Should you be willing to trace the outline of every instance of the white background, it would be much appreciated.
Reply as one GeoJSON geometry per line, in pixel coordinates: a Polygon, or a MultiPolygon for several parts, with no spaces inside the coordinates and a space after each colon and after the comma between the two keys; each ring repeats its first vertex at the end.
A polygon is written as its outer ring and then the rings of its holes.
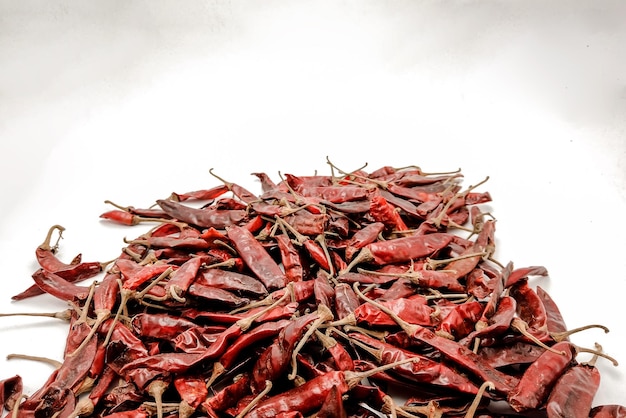
{"type": "MultiPolygon", "coordinates": [[[[0,271],[2,283],[1,312],[62,310],[67,306],[47,296],[12,304],[9,297],[29,286],[36,265],[33,252],[53,223],[66,227],[59,256],[67,261],[81,251],[85,260],[107,260],[117,256],[125,237],[133,238],[143,231],[104,224],[98,219],[106,199],[143,208],[172,193],[216,186],[210,167],[227,179],[260,191],[250,172],[265,172],[277,180],[279,172],[297,174],[329,173],[326,156],[342,168],[419,165],[426,171],[463,170],[466,186],[491,177],[480,190],[491,192],[493,213],[497,219],[498,259],[519,266],[544,265],[551,275],[531,282],[545,288],[558,303],[570,328],[598,322],[612,331],[589,330],[572,338],[575,343],[590,348],[595,341],[624,364],[617,367],[599,359],[603,380],[594,404],[624,403],[626,364],[624,305],[626,293],[626,24],[625,1],[300,1],[228,2],[206,1],[0,1],[0,271]]],[[[67,324],[45,318],[0,318],[0,378],[21,374],[29,393],[40,387],[51,371],[48,365],[4,358],[11,352],[61,359],[67,324]]],[[[591,357],[580,353],[580,362],[591,357]]]]}

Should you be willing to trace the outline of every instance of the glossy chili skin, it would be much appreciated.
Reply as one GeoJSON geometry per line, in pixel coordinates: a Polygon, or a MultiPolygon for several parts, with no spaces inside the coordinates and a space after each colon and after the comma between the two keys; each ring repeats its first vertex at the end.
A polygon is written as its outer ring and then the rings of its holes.
{"type": "Polygon", "coordinates": [[[246,218],[247,214],[244,209],[232,210],[206,209],[201,209],[195,208],[169,200],[157,200],[157,203],[161,209],[173,218],[202,228],[207,228],[212,227],[218,229],[223,229],[238,224],[246,218]]]}
{"type": "Polygon", "coordinates": [[[250,270],[254,272],[257,278],[262,281],[266,288],[271,291],[285,287],[287,283],[285,275],[276,262],[250,232],[244,228],[237,226],[232,226],[227,231],[227,235],[250,270]]]}
{"type": "Polygon", "coordinates": [[[295,319],[282,329],[273,343],[268,346],[257,359],[253,368],[251,385],[257,392],[263,390],[267,380],[273,381],[283,374],[287,369],[290,363],[293,350],[308,326],[319,317],[318,312],[314,312],[295,319]]]}
{"type": "Polygon", "coordinates": [[[429,256],[435,252],[445,247],[452,239],[451,234],[441,233],[430,234],[398,238],[391,240],[370,243],[363,247],[371,253],[373,263],[380,265],[398,263],[404,262],[429,256]]]}
{"type": "Polygon", "coordinates": [[[288,412],[296,410],[304,414],[315,411],[322,406],[331,390],[335,388],[339,393],[343,394],[348,392],[349,388],[343,371],[334,371],[322,375],[309,380],[301,386],[297,386],[282,393],[270,397],[262,401],[247,414],[245,418],[272,418],[278,413],[288,412]]]}
{"type": "Polygon", "coordinates": [[[410,381],[421,383],[426,383],[462,393],[471,394],[476,394],[478,390],[477,386],[469,379],[448,366],[442,362],[433,360],[404,349],[399,348],[393,345],[362,334],[354,333],[350,333],[350,337],[378,350],[381,364],[389,364],[393,362],[410,358],[418,359],[420,361],[413,363],[408,363],[398,366],[391,371],[410,381]]]}
{"type": "Polygon", "coordinates": [[[598,370],[594,365],[586,364],[577,364],[569,368],[558,378],[547,399],[545,408],[547,412],[548,418],[588,418],[591,410],[593,401],[600,384],[600,374],[598,370]]]}
{"type": "Polygon", "coordinates": [[[545,401],[555,383],[571,364],[576,354],[575,346],[566,341],[555,343],[552,347],[558,352],[546,351],[533,362],[529,366],[520,379],[516,387],[508,394],[507,399],[511,407],[518,412],[538,407],[542,403],[545,401]]]}

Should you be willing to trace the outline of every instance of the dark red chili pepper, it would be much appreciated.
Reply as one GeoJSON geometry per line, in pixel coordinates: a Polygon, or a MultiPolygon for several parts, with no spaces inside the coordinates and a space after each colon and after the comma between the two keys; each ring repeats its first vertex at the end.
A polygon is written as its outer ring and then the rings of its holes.
{"type": "Polygon", "coordinates": [[[384,241],[373,242],[364,246],[352,261],[348,267],[348,272],[354,265],[364,262],[372,262],[378,265],[400,263],[429,256],[442,249],[448,245],[452,239],[452,235],[445,233],[433,233],[424,235],[403,237],[384,241]]]}
{"type": "Polygon", "coordinates": [[[266,381],[273,381],[277,378],[285,373],[291,363],[293,354],[296,347],[303,335],[309,325],[316,321],[323,320],[328,320],[332,318],[332,313],[328,317],[329,310],[318,310],[318,311],[296,318],[281,330],[274,342],[268,346],[261,354],[255,363],[252,370],[252,380],[251,384],[254,392],[260,392],[266,387],[266,381]]]}
{"type": "Polygon", "coordinates": [[[184,295],[195,280],[199,270],[203,262],[202,258],[196,257],[190,259],[173,272],[170,276],[169,279],[165,285],[165,292],[173,299],[180,301],[184,301],[184,295]]]}
{"type": "Polygon", "coordinates": [[[85,300],[89,294],[89,288],[84,286],[79,286],[69,282],[56,274],[39,268],[32,276],[38,287],[43,291],[61,300],[66,301],[85,300]]]}
{"type": "Polygon", "coordinates": [[[546,351],[532,363],[527,368],[516,386],[511,390],[507,396],[507,401],[514,410],[518,412],[530,409],[536,408],[545,401],[552,388],[557,380],[571,364],[576,354],[576,349],[570,342],[564,341],[553,345],[554,351],[546,351]]]}
{"type": "Polygon", "coordinates": [[[328,215],[324,213],[318,214],[314,214],[307,210],[300,210],[295,213],[281,218],[285,221],[301,234],[308,236],[317,236],[325,233],[328,222],[328,215]]]}
{"type": "Polygon", "coordinates": [[[548,332],[552,335],[559,333],[564,333],[568,330],[563,317],[558,306],[549,294],[544,289],[537,285],[536,291],[539,298],[545,309],[546,315],[546,324],[548,332]]]}
{"type": "Polygon", "coordinates": [[[266,296],[268,292],[262,282],[255,278],[245,274],[216,268],[207,268],[200,271],[200,273],[197,277],[195,283],[234,292],[239,292],[260,297],[266,296]]]}
{"type": "Polygon", "coordinates": [[[0,381],[0,409],[4,408],[7,410],[11,411],[19,400],[22,395],[23,389],[23,382],[21,376],[15,374],[15,376],[1,380],[0,381]]]}
{"type": "Polygon", "coordinates": [[[526,366],[534,361],[542,354],[546,351],[546,349],[533,343],[529,343],[521,341],[517,341],[512,343],[503,345],[481,346],[476,353],[480,356],[494,368],[500,368],[508,366],[526,366]]]}
{"type": "Polygon", "coordinates": [[[201,406],[208,412],[222,412],[233,406],[250,391],[250,383],[251,379],[249,374],[244,374],[237,377],[233,382],[214,394],[208,396],[201,406]]]}
{"type": "Polygon", "coordinates": [[[387,200],[379,194],[373,194],[370,198],[370,214],[375,221],[383,223],[388,229],[395,231],[405,231],[409,229],[402,218],[399,213],[393,205],[387,202],[387,200]]]}
{"type": "Polygon", "coordinates": [[[545,405],[546,411],[549,418],[588,418],[592,407],[593,400],[598,390],[600,383],[600,374],[597,368],[591,363],[585,364],[576,364],[567,369],[558,379],[551,390],[545,405]]]}
{"type": "Polygon", "coordinates": [[[224,229],[233,225],[237,225],[245,220],[247,216],[247,211],[242,209],[236,210],[230,210],[206,209],[194,208],[169,200],[157,200],[157,204],[169,215],[173,218],[183,222],[203,228],[208,228],[212,227],[218,229],[224,229]]]}
{"type": "Polygon", "coordinates": [[[336,315],[336,319],[340,320],[354,314],[355,310],[360,306],[360,301],[351,286],[346,283],[338,283],[333,287],[334,295],[334,311],[336,315]]]}
{"type": "Polygon", "coordinates": [[[402,360],[412,358],[418,361],[400,365],[390,370],[389,373],[394,373],[414,382],[422,383],[446,389],[449,389],[468,394],[476,394],[478,390],[477,386],[465,376],[457,372],[452,368],[442,362],[433,360],[410,351],[399,348],[387,343],[371,337],[358,333],[349,333],[351,340],[357,342],[359,348],[374,356],[378,364],[390,364],[402,360]]]}
{"type": "Polygon", "coordinates": [[[531,335],[542,341],[548,340],[551,341],[552,339],[548,333],[547,324],[547,314],[544,306],[534,289],[529,286],[526,279],[517,283],[509,289],[509,294],[517,301],[517,314],[520,319],[526,323],[526,331],[531,335]]]}
{"type": "Polygon", "coordinates": [[[354,362],[350,352],[346,348],[343,344],[339,343],[336,339],[331,336],[316,330],[316,336],[324,348],[330,355],[336,370],[349,371],[347,370],[354,371],[354,362]]]}
{"type": "Polygon", "coordinates": [[[239,296],[230,291],[216,287],[209,286],[202,283],[194,283],[190,285],[187,293],[191,296],[207,301],[216,302],[221,305],[224,305],[233,308],[247,305],[251,301],[248,298],[239,296]]]}
{"type": "Polygon", "coordinates": [[[447,314],[436,327],[436,332],[438,335],[453,339],[458,340],[468,335],[475,329],[475,325],[483,312],[483,303],[476,301],[472,301],[458,305],[447,314]]]}
{"type": "MultiPolygon", "coordinates": [[[[424,301],[419,299],[403,298],[380,301],[381,304],[407,322],[411,324],[416,324],[430,326],[434,325],[432,314],[434,313],[434,308],[424,303],[424,301]]],[[[367,303],[363,303],[353,312],[358,323],[366,324],[371,327],[394,326],[398,324],[388,314],[382,311],[377,307],[367,303]]]]}
{"type": "Polygon", "coordinates": [[[187,329],[199,326],[193,321],[176,316],[164,313],[138,313],[132,317],[130,325],[134,334],[141,338],[154,338],[166,340],[174,339],[178,334],[187,329]]]}
{"type": "Polygon", "coordinates": [[[546,268],[542,266],[531,266],[529,267],[519,268],[512,270],[505,284],[506,289],[507,288],[511,287],[515,284],[521,280],[528,278],[528,276],[547,276],[548,272],[546,268]]]}
{"type": "Polygon", "coordinates": [[[281,254],[281,259],[287,282],[295,282],[303,280],[304,274],[304,270],[303,268],[300,254],[288,236],[284,234],[274,236],[281,254]]]}
{"type": "Polygon", "coordinates": [[[229,191],[228,187],[225,185],[221,185],[208,189],[203,189],[189,192],[181,193],[172,192],[170,199],[181,202],[188,200],[212,200],[217,198],[229,191]]]}
{"type": "Polygon", "coordinates": [[[511,296],[504,296],[500,301],[494,314],[487,318],[484,317],[484,309],[483,312],[483,316],[476,322],[475,329],[460,341],[462,344],[467,345],[476,339],[496,337],[508,331],[512,321],[515,316],[517,303],[511,296]]]}
{"type": "Polygon", "coordinates": [[[285,287],[287,283],[285,275],[276,262],[265,249],[247,229],[237,226],[233,226],[227,229],[227,235],[248,267],[263,283],[269,291],[285,287]]]}
{"type": "Polygon", "coordinates": [[[129,289],[134,290],[139,288],[140,286],[173,268],[173,267],[164,263],[159,263],[144,265],[139,264],[131,260],[122,259],[118,259],[115,264],[115,267],[119,270],[124,289],[129,289]]]}
{"type": "Polygon", "coordinates": [[[62,233],[66,229],[60,225],[53,225],[49,230],[43,243],[36,248],[35,255],[38,263],[42,269],[54,272],[73,267],[81,262],[81,254],[77,255],[69,264],[63,262],[55,255],[58,248],[58,242],[62,237],[62,233]],[[52,235],[55,231],[59,231],[59,236],[55,245],[51,245],[52,235]]]}
{"type": "Polygon", "coordinates": [[[205,382],[202,377],[194,376],[180,376],[173,379],[173,384],[183,403],[194,411],[198,408],[208,395],[208,390],[205,382]]]}
{"type": "Polygon", "coordinates": [[[480,378],[485,382],[488,381],[492,382],[496,391],[503,394],[509,393],[517,384],[517,378],[507,375],[495,369],[485,362],[475,353],[466,347],[455,341],[450,340],[446,338],[437,336],[431,329],[417,324],[409,324],[387,307],[368,298],[359,291],[357,291],[357,286],[355,283],[355,290],[360,297],[376,307],[391,317],[407,334],[412,339],[428,345],[440,351],[446,358],[480,378]]]}
{"type": "Polygon", "coordinates": [[[342,397],[342,393],[336,387],[330,388],[330,390],[320,409],[315,416],[317,418],[347,418],[347,415],[342,397]]]}

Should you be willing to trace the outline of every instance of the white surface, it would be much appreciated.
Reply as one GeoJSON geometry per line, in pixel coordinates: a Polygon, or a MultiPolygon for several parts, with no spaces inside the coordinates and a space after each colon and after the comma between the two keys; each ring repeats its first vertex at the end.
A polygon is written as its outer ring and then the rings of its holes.
{"type": "MultiPolygon", "coordinates": [[[[84,2],[0,0],[0,196],[0,268],[2,279],[1,312],[64,310],[65,305],[45,297],[12,304],[9,297],[30,285],[35,265],[34,250],[53,223],[67,227],[59,256],[68,260],[81,251],[85,260],[105,260],[117,256],[125,237],[135,237],[141,231],[101,224],[97,216],[108,208],[103,200],[144,207],[174,191],[187,191],[217,184],[207,171],[212,167],[225,178],[259,190],[250,173],[263,170],[276,179],[279,171],[296,174],[327,173],[326,156],[346,170],[415,164],[433,172],[462,168],[467,186],[491,176],[482,190],[491,191],[497,224],[498,258],[519,266],[544,265],[551,277],[532,281],[546,288],[558,303],[570,328],[596,322],[610,327],[609,335],[594,329],[574,337],[573,342],[591,348],[596,340],[623,364],[617,367],[599,360],[603,379],[595,404],[626,403],[626,362],[624,306],[626,272],[626,53],[626,5],[623,1],[429,2],[323,1],[319,2],[109,1],[84,2]]],[[[0,379],[21,373],[30,392],[41,386],[51,371],[49,366],[4,358],[11,351],[60,359],[67,324],[34,318],[0,318],[0,379]]]]}

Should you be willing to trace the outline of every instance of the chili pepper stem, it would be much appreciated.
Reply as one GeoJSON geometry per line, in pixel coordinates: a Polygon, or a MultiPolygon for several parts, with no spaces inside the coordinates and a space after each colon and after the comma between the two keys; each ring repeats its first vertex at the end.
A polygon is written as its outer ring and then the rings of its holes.
{"type": "Polygon", "coordinates": [[[550,335],[556,342],[563,341],[571,335],[578,332],[593,328],[598,328],[603,329],[605,333],[609,333],[609,329],[605,326],[598,324],[591,324],[571,329],[566,331],[560,332],[551,332],[550,335]]]}
{"type": "Polygon", "coordinates": [[[137,293],[136,292],[135,298],[139,300],[143,299],[154,286],[155,286],[161,281],[167,277],[173,272],[173,268],[170,267],[149,283],[141,292],[137,293]]]}
{"type": "Polygon", "coordinates": [[[612,362],[615,367],[619,365],[618,361],[614,358],[596,349],[596,350],[588,348],[583,347],[575,346],[576,351],[579,352],[583,352],[593,354],[593,355],[598,357],[602,357],[612,362]]]}
{"type": "Polygon", "coordinates": [[[374,258],[370,250],[366,246],[359,251],[359,252],[345,268],[338,272],[338,277],[352,270],[353,267],[361,263],[370,261],[374,259],[374,258]]]}
{"type": "Polygon", "coordinates": [[[380,366],[363,372],[344,371],[345,380],[347,385],[349,389],[351,389],[358,385],[362,380],[384,371],[389,370],[407,363],[416,363],[422,360],[418,358],[405,358],[407,359],[400,360],[386,364],[380,366]]]}
{"type": "Polygon", "coordinates": [[[21,401],[26,399],[29,397],[28,396],[20,392],[20,396],[17,399],[15,403],[11,412],[11,418],[18,418],[19,416],[19,412],[21,401]]]}
{"type": "Polygon", "coordinates": [[[479,405],[484,393],[487,389],[492,390],[496,387],[491,381],[485,381],[479,388],[478,392],[475,397],[473,401],[467,411],[464,418],[473,418],[479,405]]]}
{"type": "Polygon", "coordinates": [[[111,312],[107,310],[95,310],[96,318],[88,334],[78,347],[71,353],[68,355],[74,356],[82,350],[88,343],[98,330],[101,324],[109,318],[111,314],[111,312]]]}
{"type": "Polygon", "coordinates": [[[150,395],[154,398],[157,410],[157,418],[163,418],[163,407],[162,396],[165,391],[168,387],[168,383],[162,380],[154,380],[148,385],[147,390],[150,395]]]}
{"type": "Polygon", "coordinates": [[[559,354],[566,355],[566,351],[559,351],[547,345],[541,341],[536,337],[528,331],[528,326],[526,322],[519,318],[514,318],[511,323],[511,327],[516,330],[539,346],[544,348],[549,351],[559,354]]]}
{"type": "Polygon", "coordinates": [[[45,357],[25,355],[23,354],[17,354],[13,353],[6,356],[7,360],[15,359],[19,359],[35,361],[46,363],[52,365],[55,369],[59,369],[62,365],[62,362],[45,357]]]}
{"type": "Polygon", "coordinates": [[[267,379],[265,388],[234,418],[242,418],[246,416],[248,412],[254,408],[259,402],[264,397],[271,391],[272,387],[272,382],[267,379]]]}
{"type": "Polygon", "coordinates": [[[22,312],[16,313],[0,313],[0,317],[19,316],[47,317],[65,320],[69,321],[72,316],[73,309],[68,309],[61,311],[57,312],[41,313],[20,313],[22,312]]]}
{"type": "MultiPolygon", "coordinates": [[[[236,325],[240,327],[243,332],[247,331],[257,319],[265,314],[271,310],[290,297],[290,292],[285,292],[284,295],[273,303],[257,313],[249,317],[244,318],[237,321],[236,325]]],[[[291,284],[287,285],[291,288],[291,284]]]]}
{"type": "Polygon", "coordinates": [[[431,222],[438,228],[440,227],[443,219],[447,214],[447,211],[450,207],[457,199],[468,195],[471,191],[485,183],[489,180],[489,175],[485,179],[474,185],[469,186],[465,191],[456,194],[451,197],[446,203],[441,211],[431,222]]]}
{"type": "Polygon", "coordinates": [[[211,376],[209,378],[206,383],[207,388],[211,387],[214,382],[226,371],[226,368],[218,361],[217,361],[213,363],[213,367],[211,376]]]}
{"type": "Polygon", "coordinates": [[[478,252],[466,254],[455,257],[449,258],[447,259],[435,260],[428,258],[424,266],[433,270],[440,265],[448,264],[454,261],[475,257],[479,256],[482,257],[489,255],[489,253],[485,251],[480,251],[482,252],[478,252]]]}
{"type": "Polygon", "coordinates": [[[291,363],[292,369],[291,373],[288,375],[288,379],[292,380],[296,377],[297,373],[297,356],[308,340],[311,336],[320,326],[322,324],[333,319],[333,313],[328,307],[324,305],[319,305],[318,310],[319,318],[314,321],[309,327],[294,349],[292,353],[291,363]]]}
{"type": "Polygon", "coordinates": [[[128,289],[124,289],[122,285],[121,281],[118,280],[120,287],[120,293],[121,297],[119,306],[108,331],[103,344],[105,346],[107,346],[113,333],[115,327],[121,315],[126,304],[130,298],[134,291],[128,289]]]}
{"type": "Polygon", "coordinates": [[[42,244],[40,244],[38,248],[45,250],[49,250],[54,253],[57,251],[59,242],[62,237],[62,232],[66,230],[63,226],[56,224],[58,225],[54,225],[49,229],[45,239],[42,244]],[[59,234],[56,242],[54,246],[50,246],[52,235],[55,230],[59,230],[59,234]]]}

